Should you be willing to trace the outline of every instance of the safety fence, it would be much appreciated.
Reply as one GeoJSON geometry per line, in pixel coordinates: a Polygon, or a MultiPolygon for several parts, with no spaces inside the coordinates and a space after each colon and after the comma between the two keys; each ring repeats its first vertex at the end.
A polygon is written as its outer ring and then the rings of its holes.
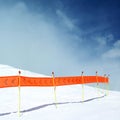
{"type": "Polygon", "coordinates": [[[77,84],[95,83],[108,83],[108,77],[102,76],[74,76],[58,77],[54,77],[54,74],[53,77],[29,77],[23,76],[17,75],[19,76],[6,76],[0,77],[0,88],[11,87],[17,87],[18,85],[23,86],[38,86],[42,87],[42,86],[46,87],[55,86],[70,85],[77,84]]]}
{"type": "MultiPolygon", "coordinates": [[[[82,101],[84,101],[84,84],[91,83],[97,83],[97,87],[99,90],[99,83],[104,83],[108,86],[109,80],[108,76],[104,75],[105,76],[98,76],[98,75],[97,71],[95,76],[84,76],[83,73],[83,71],[80,76],[71,76],[59,77],[55,77],[54,72],[52,72],[52,76],[50,77],[33,77],[21,76],[21,71],[18,71],[18,75],[14,76],[0,76],[0,88],[13,87],[18,87],[18,114],[20,118],[20,106],[21,102],[20,93],[20,88],[23,87],[30,86],[47,87],[53,87],[54,89],[54,94],[55,104],[57,108],[56,88],[57,86],[72,85],[78,84],[82,84],[82,101]]],[[[109,88],[107,87],[106,87],[107,90],[109,88]]]]}

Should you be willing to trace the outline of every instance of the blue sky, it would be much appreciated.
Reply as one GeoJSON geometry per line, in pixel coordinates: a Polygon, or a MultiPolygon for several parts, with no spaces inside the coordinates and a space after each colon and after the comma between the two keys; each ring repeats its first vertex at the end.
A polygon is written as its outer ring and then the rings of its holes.
{"type": "Polygon", "coordinates": [[[120,29],[120,13],[120,4],[119,0],[57,0],[0,0],[0,52],[1,56],[0,63],[9,65],[23,69],[26,69],[31,71],[45,74],[50,75],[53,70],[56,75],[80,75],[83,70],[85,75],[95,75],[96,69],[99,75],[110,74],[110,81],[111,89],[116,90],[120,90],[119,84],[120,84],[120,35],[119,33],[120,29]]]}

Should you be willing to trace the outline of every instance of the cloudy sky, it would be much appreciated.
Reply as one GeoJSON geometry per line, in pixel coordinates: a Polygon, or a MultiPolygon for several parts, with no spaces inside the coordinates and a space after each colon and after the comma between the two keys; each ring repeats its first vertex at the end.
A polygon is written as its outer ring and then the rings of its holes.
{"type": "Polygon", "coordinates": [[[48,75],[51,75],[51,72],[54,71],[56,75],[60,76],[65,75],[80,75],[83,70],[85,75],[94,75],[97,70],[99,75],[110,74],[110,88],[114,90],[120,90],[120,27],[120,0],[0,0],[0,56],[0,64],[5,64],[19,68],[31,71],[48,75]]]}

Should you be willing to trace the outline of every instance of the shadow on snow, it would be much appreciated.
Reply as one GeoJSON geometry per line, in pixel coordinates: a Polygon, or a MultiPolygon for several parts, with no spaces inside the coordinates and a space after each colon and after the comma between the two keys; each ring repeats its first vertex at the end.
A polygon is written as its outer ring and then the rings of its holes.
{"type": "MultiPolygon", "coordinates": [[[[92,101],[98,99],[105,97],[107,95],[104,95],[100,97],[97,97],[89,99],[82,101],[68,102],[62,102],[54,103],[44,104],[39,106],[33,107],[25,110],[19,111],[22,113],[31,112],[32,111],[39,110],[39,109],[51,106],[55,105],[59,105],[70,104],[83,103],[92,101]]],[[[0,113],[0,117],[1,116],[9,115],[13,113],[17,113],[17,111],[13,112],[0,113]]]]}

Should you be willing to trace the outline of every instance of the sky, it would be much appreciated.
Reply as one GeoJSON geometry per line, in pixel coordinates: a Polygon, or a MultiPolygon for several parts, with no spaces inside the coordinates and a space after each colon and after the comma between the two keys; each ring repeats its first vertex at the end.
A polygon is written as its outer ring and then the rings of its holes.
{"type": "Polygon", "coordinates": [[[110,74],[110,89],[115,90],[120,90],[120,52],[120,33],[119,35],[120,27],[120,1],[118,0],[56,0],[0,0],[0,56],[0,64],[4,64],[31,71],[43,74],[50,75],[53,70],[56,76],[73,75],[81,75],[81,71],[84,71],[84,75],[95,75],[96,71],[98,71],[98,75],[110,74]]]}

